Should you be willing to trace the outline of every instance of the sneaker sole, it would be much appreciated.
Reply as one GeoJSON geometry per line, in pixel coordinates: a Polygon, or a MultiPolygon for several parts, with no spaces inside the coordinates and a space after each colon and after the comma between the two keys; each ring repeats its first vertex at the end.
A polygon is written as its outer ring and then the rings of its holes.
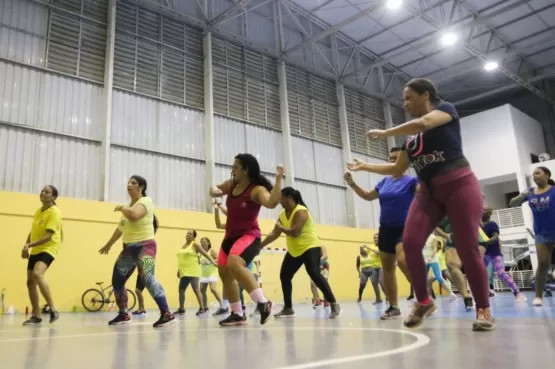
{"type": "Polygon", "coordinates": [[[107,323],[111,326],[120,325],[130,324],[132,322],[129,320],[127,321],[118,322],[112,323],[107,323]]]}
{"type": "Polygon", "coordinates": [[[495,324],[490,324],[492,325],[480,323],[475,322],[474,324],[473,322],[473,326],[472,330],[475,331],[491,331],[495,330],[495,324]]]}
{"type": "Polygon", "coordinates": [[[247,323],[247,321],[245,319],[244,321],[229,323],[223,323],[219,322],[220,326],[224,327],[237,326],[246,325],[247,323]]]}
{"type": "Polygon", "coordinates": [[[153,325],[154,328],[162,328],[166,326],[174,324],[176,322],[176,318],[174,317],[175,318],[171,320],[162,324],[157,325],[153,325]]]}
{"type": "Polygon", "coordinates": [[[402,317],[399,313],[399,315],[393,316],[386,316],[388,317],[380,316],[381,321],[382,320],[393,320],[400,319],[402,317]]]}
{"type": "Polygon", "coordinates": [[[280,315],[276,314],[275,316],[274,314],[274,318],[278,319],[287,318],[293,318],[296,316],[294,315],[280,315]]]}

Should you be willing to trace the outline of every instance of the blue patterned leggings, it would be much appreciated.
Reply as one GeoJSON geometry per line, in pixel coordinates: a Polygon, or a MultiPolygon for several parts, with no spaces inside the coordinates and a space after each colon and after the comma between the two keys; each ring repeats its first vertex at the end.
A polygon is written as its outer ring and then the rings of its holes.
{"type": "Polygon", "coordinates": [[[136,268],[138,268],[139,277],[143,284],[155,301],[162,313],[170,311],[168,305],[164,289],[154,275],[155,269],[155,259],[157,246],[155,240],[149,240],[142,242],[127,244],[121,252],[114,266],[112,280],[113,289],[120,312],[127,312],[127,308],[128,298],[125,284],[136,268]]]}
{"type": "Polygon", "coordinates": [[[487,268],[491,264],[493,267],[495,273],[498,277],[504,281],[506,285],[510,288],[515,295],[519,293],[519,289],[514,281],[510,275],[505,271],[505,267],[502,256],[494,256],[484,255],[484,262],[487,268]]]}

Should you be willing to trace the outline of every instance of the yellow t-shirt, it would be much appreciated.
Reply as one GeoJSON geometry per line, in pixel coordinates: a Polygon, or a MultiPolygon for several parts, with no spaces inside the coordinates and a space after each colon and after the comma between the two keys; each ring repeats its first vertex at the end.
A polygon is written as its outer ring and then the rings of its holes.
{"type": "Polygon", "coordinates": [[[438,257],[440,266],[440,270],[442,271],[447,269],[446,262],[446,258],[444,250],[440,250],[439,252],[438,250],[438,257]]]}
{"type": "Polygon", "coordinates": [[[197,252],[195,250],[193,244],[184,249],[180,249],[177,254],[179,277],[199,277],[202,275],[201,266],[197,252]]]}
{"type": "Polygon", "coordinates": [[[122,232],[124,244],[135,243],[154,239],[154,228],[153,224],[154,218],[154,208],[152,200],[150,197],[142,197],[131,207],[133,208],[140,206],[144,206],[147,212],[142,218],[136,221],[132,221],[123,216],[122,217],[119,224],[119,230],[122,232]]]}
{"type": "Polygon", "coordinates": [[[365,257],[361,255],[359,255],[360,259],[360,267],[361,269],[366,268],[381,268],[382,266],[380,257],[374,253],[369,250],[367,250],[368,255],[365,257]]]}
{"type": "Polygon", "coordinates": [[[41,239],[46,235],[47,231],[53,232],[51,240],[44,244],[39,246],[30,248],[30,254],[35,255],[44,252],[49,253],[54,259],[58,255],[62,242],[62,219],[60,209],[55,205],[54,205],[43,211],[42,212],[41,208],[37,209],[34,215],[30,236],[30,242],[32,243],[41,239]]]}
{"type": "Polygon", "coordinates": [[[286,236],[286,240],[288,252],[294,257],[298,257],[311,248],[320,247],[321,243],[319,238],[316,233],[316,228],[311,215],[307,208],[301,205],[297,205],[288,219],[285,210],[280,211],[279,219],[283,227],[287,228],[291,228],[292,222],[297,211],[304,210],[308,212],[308,217],[298,237],[286,236]]]}
{"type": "Polygon", "coordinates": [[[208,259],[201,255],[200,258],[201,267],[202,271],[202,274],[201,274],[203,278],[209,278],[217,275],[218,272],[217,267],[212,264],[208,259]]]}

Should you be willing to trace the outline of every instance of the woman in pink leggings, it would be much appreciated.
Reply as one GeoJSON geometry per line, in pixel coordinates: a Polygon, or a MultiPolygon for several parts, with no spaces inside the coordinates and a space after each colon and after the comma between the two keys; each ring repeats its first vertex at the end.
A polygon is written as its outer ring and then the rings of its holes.
{"type": "Polygon", "coordinates": [[[476,319],[472,326],[474,331],[487,331],[495,329],[495,320],[492,316],[489,304],[489,290],[487,272],[480,254],[476,229],[480,226],[483,207],[482,193],[478,181],[462,151],[459,116],[453,105],[440,99],[435,85],[427,79],[418,78],[410,81],[406,84],[403,95],[404,105],[407,112],[417,118],[404,124],[385,130],[371,130],[366,134],[372,139],[393,136],[408,136],[403,147],[403,152],[394,163],[381,164],[349,163],[349,170],[363,170],[385,175],[391,175],[404,172],[412,164],[418,175],[420,187],[411,205],[404,229],[403,240],[406,262],[417,299],[411,314],[404,323],[405,327],[414,328],[420,326],[424,318],[434,313],[436,308],[429,296],[427,285],[426,266],[422,253],[427,237],[432,233],[443,217],[447,215],[451,223],[457,249],[467,274],[467,278],[474,295],[476,303],[476,319]]]}

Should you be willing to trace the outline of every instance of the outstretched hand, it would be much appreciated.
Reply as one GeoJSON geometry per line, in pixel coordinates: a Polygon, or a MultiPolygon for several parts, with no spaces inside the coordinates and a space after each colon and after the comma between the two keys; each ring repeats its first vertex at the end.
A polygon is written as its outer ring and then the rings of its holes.
{"type": "Polygon", "coordinates": [[[276,177],[283,177],[284,175],[284,167],[281,165],[277,165],[276,170],[276,177]]]}
{"type": "Polygon", "coordinates": [[[357,171],[362,170],[365,164],[364,162],[359,160],[355,158],[352,162],[347,162],[347,166],[348,170],[353,171],[357,171]]]}
{"type": "Polygon", "coordinates": [[[372,129],[367,132],[366,135],[368,138],[373,140],[376,139],[384,137],[386,137],[386,132],[385,130],[377,129],[372,129]]]}
{"type": "Polygon", "coordinates": [[[346,171],[344,174],[344,179],[349,186],[351,186],[354,182],[352,175],[349,171],[346,171]]]}

